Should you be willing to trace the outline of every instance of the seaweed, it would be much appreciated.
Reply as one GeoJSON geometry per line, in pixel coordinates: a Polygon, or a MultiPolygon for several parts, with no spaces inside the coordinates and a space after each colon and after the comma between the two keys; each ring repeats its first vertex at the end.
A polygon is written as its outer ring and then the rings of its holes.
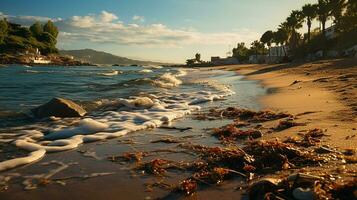
{"type": "Polygon", "coordinates": [[[270,121],[284,118],[289,117],[294,117],[290,114],[285,113],[279,112],[281,113],[276,113],[272,111],[254,111],[246,109],[239,108],[233,107],[229,107],[225,109],[210,109],[208,112],[204,113],[198,113],[194,118],[194,119],[201,120],[210,120],[226,118],[229,119],[234,119],[242,121],[248,121],[246,122],[256,123],[270,121]]]}
{"type": "Polygon", "coordinates": [[[120,161],[133,162],[131,161],[139,162],[144,158],[142,157],[148,156],[148,153],[146,152],[132,152],[134,153],[128,152],[126,152],[121,155],[117,156],[112,156],[108,157],[109,160],[113,162],[120,161]]]}
{"type": "Polygon", "coordinates": [[[288,144],[278,141],[267,141],[262,140],[258,141],[251,142],[246,146],[244,147],[244,151],[253,156],[255,161],[252,163],[255,168],[260,171],[260,173],[267,171],[275,171],[293,168],[300,165],[301,166],[317,164],[319,159],[308,152],[301,150],[290,144],[288,144]]]}
{"type": "Polygon", "coordinates": [[[304,174],[298,173],[282,178],[263,178],[254,182],[249,185],[248,192],[248,196],[250,200],[271,199],[330,199],[351,200],[357,198],[357,181],[356,179],[349,181],[345,183],[338,183],[330,181],[324,177],[316,176],[308,174],[304,174]]]}
{"type": "Polygon", "coordinates": [[[213,131],[213,135],[217,137],[222,140],[228,140],[247,139],[247,138],[254,139],[259,138],[263,136],[263,134],[261,131],[252,129],[247,130],[243,130],[238,128],[234,122],[233,124],[229,124],[225,126],[218,128],[214,128],[213,131]]]}
{"type": "Polygon", "coordinates": [[[299,140],[299,139],[292,137],[287,138],[284,142],[293,144],[304,147],[308,147],[315,146],[321,142],[322,137],[327,136],[322,129],[318,129],[316,128],[308,131],[306,134],[302,134],[302,139],[299,140]]]}
{"type": "Polygon", "coordinates": [[[274,128],[272,128],[276,131],[282,131],[288,129],[292,127],[297,126],[306,125],[303,123],[299,123],[295,122],[292,118],[288,118],[288,119],[280,121],[278,125],[274,128]]]}

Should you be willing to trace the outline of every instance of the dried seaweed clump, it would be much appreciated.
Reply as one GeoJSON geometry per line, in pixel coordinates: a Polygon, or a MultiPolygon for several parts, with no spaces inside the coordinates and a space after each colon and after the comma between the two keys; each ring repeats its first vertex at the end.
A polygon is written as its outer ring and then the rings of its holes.
{"type": "Polygon", "coordinates": [[[139,162],[146,156],[148,156],[148,153],[146,152],[126,152],[121,155],[117,156],[112,156],[108,157],[109,160],[113,162],[119,161],[132,162],[139,162]]]}
{"type": "Polygon", "coordinates": [[[357,179],[353,180],[346,183],[338,184],[331,181],[323,177],[307,174],[303,174],[299,173],[297,174],[293,174],[284,178],[263,178],[254,182],[249,186],[248,191],[248,195],[250,200],[272,199],[332,199],[349,200],[357,198],[357,179]]]}
{"type": "Polygon", "coordinates": [[[138,170],[144,170],[146,173],[155,175],[162,176],[166,173],[168,169],[173,169],[184,170],[187,168],[188,164],[186,163],[181,163],[169,160],[161,159],[154,159],[148,162],[140,163],[139,164],[136,168],[138,170]]]}
{"type": "Polygon", "coordinates": [[[291,118],[288,118],[288,119],[280,121],[278,125],[273,129],[276,131],[282,131],[288,129],[292,127],[297,126],[305,125],[304,123],[300,123],[296,122],[291,118]]]}
{"type": "Polygon", "coordinates": [[[278,141],[267,141],[262,140],[258,141],[251,142],[246,146],[244,147],[244,151],[254,157],[253,165],[259,172],[274,171],[285,169],[295,168],[297,166],[303,166],[308,164],[312,165],[318,162],[317,158],[311,154],[301,150],[297,148],[290,144],[288,144],[278,141]]]}
{"type": "Polygon", "coordinates": [[[322,129],[319,129],[315,128],[317,129],[312,129],[307,132],[306,134],[302,134],[302,138],[300,140],[292,137],[289,138],[284,142],[289,143],[296,144],[296,145],[304,147],[308,147],[315,146],[321,142],[322,137],[327,136],[322,129]]]}
{"type": "Polygon", "coordinates": [[[289,117],[293,117],[292,115],[284,113],[277,113],[270,111],[258,111],[258,112],[246,109],[239,108],[233,107],[229,107],[225,109],[210,109],[208,113],[205,113],[197,115],[196,118],[197,119],[203,120],[208,119],[216,119],[223,118],[234,119],[238,119],[242,121],[245,121],[255,123],[270,121],[284,118],[289,117]]]}
{"type": "Polygon", "coordinates": [[[218,128],[213,129],[213,135],[217,137],[222,140],[230,140],[245,139],[249,138],[254,139],[259,138],[263,136],[262,132],[258,130],[248,129],[250,130],[243,130],[237,127],[235,123],[231,124],[229,124],[225,126],[218,128]]]}

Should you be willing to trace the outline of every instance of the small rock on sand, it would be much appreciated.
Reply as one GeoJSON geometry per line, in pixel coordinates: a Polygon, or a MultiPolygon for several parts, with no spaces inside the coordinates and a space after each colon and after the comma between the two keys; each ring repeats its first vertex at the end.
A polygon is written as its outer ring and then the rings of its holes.
{"type": "Polygon", "coordinates": [[[36,117],[40,118],[53,116],[58,117],[80,117],[85,115],[86,114],[86,110],[85,110],[79,105],[70,100],[61,98],[53,98],[52,100],[45,104],[31,110],[35,116],[36,117]]]}

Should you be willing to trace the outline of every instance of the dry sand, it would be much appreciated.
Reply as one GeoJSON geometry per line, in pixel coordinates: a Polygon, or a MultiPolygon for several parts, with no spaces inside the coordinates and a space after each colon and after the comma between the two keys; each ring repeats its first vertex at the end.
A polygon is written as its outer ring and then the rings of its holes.
{"type": "Polygon", "coordinates": [[[269,94],[261,98],[261,102],[266,109],[288,112],[295,115],[300,115],[297,121],[307,123],[307,126],[299,126],[265,136],[265,138],[270,138],[275,137],[282,139],[291,136],[295,136],[298,132],[314,128],[327,129],[327,133],[332,136],[326,138],[322,143],[332,147],[336,147],[341,149],[350,148],[357,149],[357,59],[340,59],[338,60],[328,60],[308,63],[298,64],[252,65],[240,65],[217,67],[216,68],[236,71],[240,74],[245,75],[247,79],[260,80],[264,86],[268,88],[269,94]]]}

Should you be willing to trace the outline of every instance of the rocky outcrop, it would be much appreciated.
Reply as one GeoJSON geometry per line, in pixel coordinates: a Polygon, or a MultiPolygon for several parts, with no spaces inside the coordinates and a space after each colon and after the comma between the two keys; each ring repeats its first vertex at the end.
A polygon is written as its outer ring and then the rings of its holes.
{"type": "Polygon", "coordinates": [[[53,98],[52,100],[47,103],[36,108],[31,110],[35,116],[36,117],[41,118],[53,116],[58,117],[80,117],[85,115],[86,114],[86,110],[84,109],[79,105],[70,100],[61,98],[53,98]]]}

